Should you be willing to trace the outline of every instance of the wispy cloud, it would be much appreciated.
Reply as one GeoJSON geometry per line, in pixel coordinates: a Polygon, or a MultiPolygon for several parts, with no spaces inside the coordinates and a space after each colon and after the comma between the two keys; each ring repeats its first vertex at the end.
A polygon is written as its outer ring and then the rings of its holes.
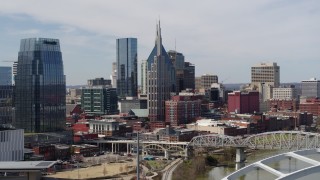
{"type": "Polygon", "coordinates": [[[36,35],[40,33],[42,32],[38,29],[25,29],[21,30],[15,29],[11,29],[9,30],[8,28],[8,34],[15,35],[36,35]]]}
{"type": "MultiPolygon", "coordinates": [[[[152,1],[148,0],[136,1],[129,0],[113,1],[92,0],[88,1],[82,0],[58,0],[54,1],[44,0],[34,0],[22,1],[13,0],[1,2],[0,16],[7,16],[17,23],[23,21],[23,16],[41,24],[35,28],[19,29],[17,32],[33,35],[50,35],[49,32],[62,39],[66,48],[91,48],[92,53],[101,54],[100,59],[106,59],[106,65],[115,59],[115,38],[120,37],[137,37],[139,45],[139,59],[146,59],[154,43],[155,27],[156,21],[160,15],[162,27],[163,42],[167,50],[175,48],[175,39],[177,43],[177,50],[185,54],[186,59],[196,64],[197,74],[212,73],[218,74],[221,78],[230,76],[229,81],[234,82],[243,82],[250,81],[250,66],[260,61],[277,61],[281,68],[281,81],[297,81],[308,78],[299,76],[319,76],[318,71],[315,67],[309,67],[308,63],[301,64],[301,62],[313,62],[320,57],[319,47],[320,39],[318,35],[320,28],[320,3],[316,0],[241,0],[220,1],[214,0],[202,0],[197,2],[186,0],[172,0],[152,1]],[[292,69],[300,69],[298,68],[312,69],[307,72],[292,75],[292,69]],[[208,62],[213,65],[208,67],[208,62]],[[17,19],[23,15],[22,19],[17,19]]],[[[111,71],[111,67],[105,68],[95,67],[106,74],[111,71]]],[[[77,77],[70,74],[71,82],[78,82],[77,77]]],[[[70,65],[66,62],[66,73],[70,65]]],[[[63,49],[68,52],[73,49],[63,49]]],[[[100,58],[93,54],[91,57],[100,58]]]]}

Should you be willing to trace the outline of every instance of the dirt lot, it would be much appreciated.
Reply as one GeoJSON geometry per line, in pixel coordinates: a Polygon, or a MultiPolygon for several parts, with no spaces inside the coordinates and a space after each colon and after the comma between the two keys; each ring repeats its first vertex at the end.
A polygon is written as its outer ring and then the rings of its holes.
{"type": "Polygon", "coordinates": [[[129,171],[135,169],[135,162],[133,161],[134,162],[114,163],[104,163],[98,166],[94,166],[85,168],[81,168],[77,169],[71,170],[73,171],[57,172],[58,173],[51,175],[46,176],[48,177],[62,178],[71,179],[78,179],[78,171],[79,173],[79,179],[93,178],[97,177],[110,176],[115,175],[129,171]]]}

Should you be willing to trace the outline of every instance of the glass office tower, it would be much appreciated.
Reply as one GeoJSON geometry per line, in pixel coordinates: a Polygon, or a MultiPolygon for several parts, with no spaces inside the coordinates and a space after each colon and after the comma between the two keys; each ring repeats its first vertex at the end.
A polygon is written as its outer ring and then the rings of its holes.
{"type": "Polygon", "coordinates": [[[12,83],[12,67],[2,67],[4,66],[0,67],[0,83],[1,87],[3,85],[10,85],[11,87],[12,83]]]}
{"type": "Polygon", "coordinates": [[[137,77],[137,39],[135,38],[120,38],[122,39],[117,39],[117,56],[116,54],[117,60],[117,92],[119,97],[136,97],[137,95],[138,86],[137,77]]]}
{"type": "Polygon", "coordinates": [[[66,89],[65,78],[63,70],[63,64],[59,41],[58,39],[35,38],[21,39],[20,50],[18,58],[17,74],[15,80],[16,85],[15,94],[15,120],[14,124],[16,128],[20,128],[25,129],[25,132],[51,132],[63,130],[65,126],[65,113],[66,89]]]}
{"type": "Polygon", "coordinates": [[[13,103],[12,99],[13,95],[12,76],[12,67],[2,67],[4,66],[0,67],[0,124],[11,124],[12,122],[12,103],[13,103]]]}

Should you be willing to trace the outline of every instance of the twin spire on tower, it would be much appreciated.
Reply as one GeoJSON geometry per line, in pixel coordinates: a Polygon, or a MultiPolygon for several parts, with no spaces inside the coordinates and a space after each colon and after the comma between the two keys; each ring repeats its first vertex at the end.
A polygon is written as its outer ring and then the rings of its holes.
{"type": "Polygon", "coordinates": [[[157,47],[157,56],[160,56],[161,55],[162,45],[161,29],[160,24],[160,19],[159,22],[156,26],[156,39],[155,43],[157,47]]]}

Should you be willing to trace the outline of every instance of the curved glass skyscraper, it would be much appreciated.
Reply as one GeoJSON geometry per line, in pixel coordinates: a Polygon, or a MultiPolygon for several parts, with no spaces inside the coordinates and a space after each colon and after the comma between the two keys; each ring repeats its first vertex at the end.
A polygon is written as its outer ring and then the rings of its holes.
{"type": "Polygon", "coordinates": [[[15,127],[25,129],[25,132],[51,132],[63,130],[65,126],[65,105],[66,91],[65,76],[63,70],[63,64],[59,41],[58,39],[35,38],[21,39],[20,49],[18,59],[17,74],[15,78],[15,119],[14,123],[15,127]]]}
{"type": "Polygon", "coordinates": [[[117,39],[117,90],[118,96],[123,97],[136,97],[137,95],[138,88],[137,75],[137,39],[135,38],[120,38],[122,39],[117,39]]]}

